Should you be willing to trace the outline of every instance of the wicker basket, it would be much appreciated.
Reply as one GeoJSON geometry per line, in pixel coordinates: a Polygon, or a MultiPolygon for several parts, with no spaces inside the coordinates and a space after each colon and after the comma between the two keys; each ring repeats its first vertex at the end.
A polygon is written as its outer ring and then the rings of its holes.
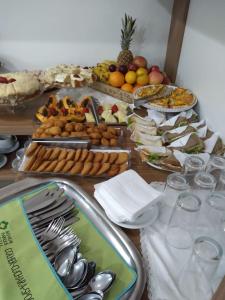
{"type": "Polygon", "coordinates": [[[129,93],[122,90],[118,88],[113,87],[104,83],[97,81],[93,83],[89,86],[92,87],[94,89],[109,95],[113,97],[121,100],[127,103],[132,104],[134,103],[134,98],[132,93],[129,93]]]}

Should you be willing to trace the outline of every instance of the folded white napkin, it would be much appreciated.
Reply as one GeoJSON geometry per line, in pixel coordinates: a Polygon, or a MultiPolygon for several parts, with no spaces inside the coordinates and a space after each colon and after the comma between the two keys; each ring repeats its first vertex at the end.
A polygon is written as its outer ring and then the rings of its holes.
{"type": "Polygon", "coordinates": [[[101,205],[107,213],[119,222],[124,221],[134,221],[141,215],[145,212],[145,210],[159,201],[162,194],[147,184],[147,182],[133,170],[129,170],[102,183],[95,185],[95,190],[94,195],[96,199],[101,205]]]}
{"type": "Polygon", "coordinates": [[[185,112],[182,112],[169,119],[161,124],[160,126],[174,126],[175,122],[177,121],[178,117],[187,117],[185,118],[189,119],[193,116],[191,115],[197,115],[195,111],[192,109],[189,110],[185,112]]]}
{"type": "Polygon", "coordinates": [[[189,133],[189,134],[185,136],[178,139],[170,144],[168,147],[182,147],[186,145],[189,139],[192,135],[194,133],[189,133]]]}
{"type": "Polygon", "coordinates": [[[155,110],[149,109],[147,110],[148,116],[147,115],[146,119],[150,119],[155,121],[156,125],[160,125],[161,123],[165,121],[166,117],[165,119],[165,114],[157,111],[155,110]]]}
{"type": "Polygon", "coordinates": [[[178,161],[179,161],[182,167],[184,164],[185,159],[190,156],[195,156],[199,157],[203,159],[205,163],[205,167],[206,166],[210,158],[210,155],[208,153],[192,154],[183,153],[183,152],[176,150],[175,151],[174,149],[173,154],[178,161]]]}
{"type": "Polygon", "coordinates": [[[205,147],[205,148],[204,152],[208,153],[212,153],[212,152],[219,137],[219,134],[215,133],[211,136],[211,137],[204,141],[205,147]]]}
{"type": "Polygon", "coordinates": [[[208,128],[206,124],[205,126],[198,129],[197,130],[197,135],[201,138],[205,138],[207,133],[207,130],[208,128]]]}

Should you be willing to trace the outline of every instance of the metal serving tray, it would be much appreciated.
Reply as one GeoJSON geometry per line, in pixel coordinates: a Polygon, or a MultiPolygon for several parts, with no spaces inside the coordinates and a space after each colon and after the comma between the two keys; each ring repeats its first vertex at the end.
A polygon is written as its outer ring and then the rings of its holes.
{"type": "Polygon", "coordinates": [[[49,183],[55,183],[64,189],[69,196],[75,199],[81,208],[102,234],[116,249],[129,266],[135,270],[137,274],[137,280],[133,287],[125,294],[121,298],[121,300],[136,300],[141,299],[144,289],[146,281],[146,277],[141,257],[131,240],[116,226],[109,221],[104,212],[96,203],[94,199],[81,189],[79,186],[68,180],[57,178],[39,179],[29,178],[29,177],[25,179],[9,185],[1,189],[0,190],[0,202],[3,203],[14,197],[49,183]]]}

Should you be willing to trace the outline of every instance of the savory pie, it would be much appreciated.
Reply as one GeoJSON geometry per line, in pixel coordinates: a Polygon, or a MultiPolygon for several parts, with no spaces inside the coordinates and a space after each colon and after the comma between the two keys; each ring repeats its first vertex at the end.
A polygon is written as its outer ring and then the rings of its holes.
{"type": "Polygon", "coordinates": [[[159,85],[149,85],[149,86],[138,89],[136,94],[138,98],[143,98],[152,96],[157,94],[164,89],[165,86],[161,84],[159,85]]]}
{"type": "Polygon", "coordinates": [[[40,83],[38,79],[33,73],[25,72],[17,72],[13,73],[10,73],[0,74],[0,103],[5,104],[9,101],[21,99],[28,98],[36,94],[40,89],[40,83]]]}

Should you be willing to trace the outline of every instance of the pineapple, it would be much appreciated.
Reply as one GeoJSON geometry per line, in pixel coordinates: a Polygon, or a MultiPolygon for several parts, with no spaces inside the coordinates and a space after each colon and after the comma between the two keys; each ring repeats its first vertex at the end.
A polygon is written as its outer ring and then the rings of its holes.
{"type": "Polygon", "coordinates": [[[121,39],[121,47],[122,51],[119,54],[117,60],[118,65],[129,65],[133,60],[133,55],[131,51],[129,50],[132,39],[132,37],[135,31],[135,25],[136,19],[134,19],[130,16],[125,14],[124,20],[123,18],[122,20],[121,39]]]}

